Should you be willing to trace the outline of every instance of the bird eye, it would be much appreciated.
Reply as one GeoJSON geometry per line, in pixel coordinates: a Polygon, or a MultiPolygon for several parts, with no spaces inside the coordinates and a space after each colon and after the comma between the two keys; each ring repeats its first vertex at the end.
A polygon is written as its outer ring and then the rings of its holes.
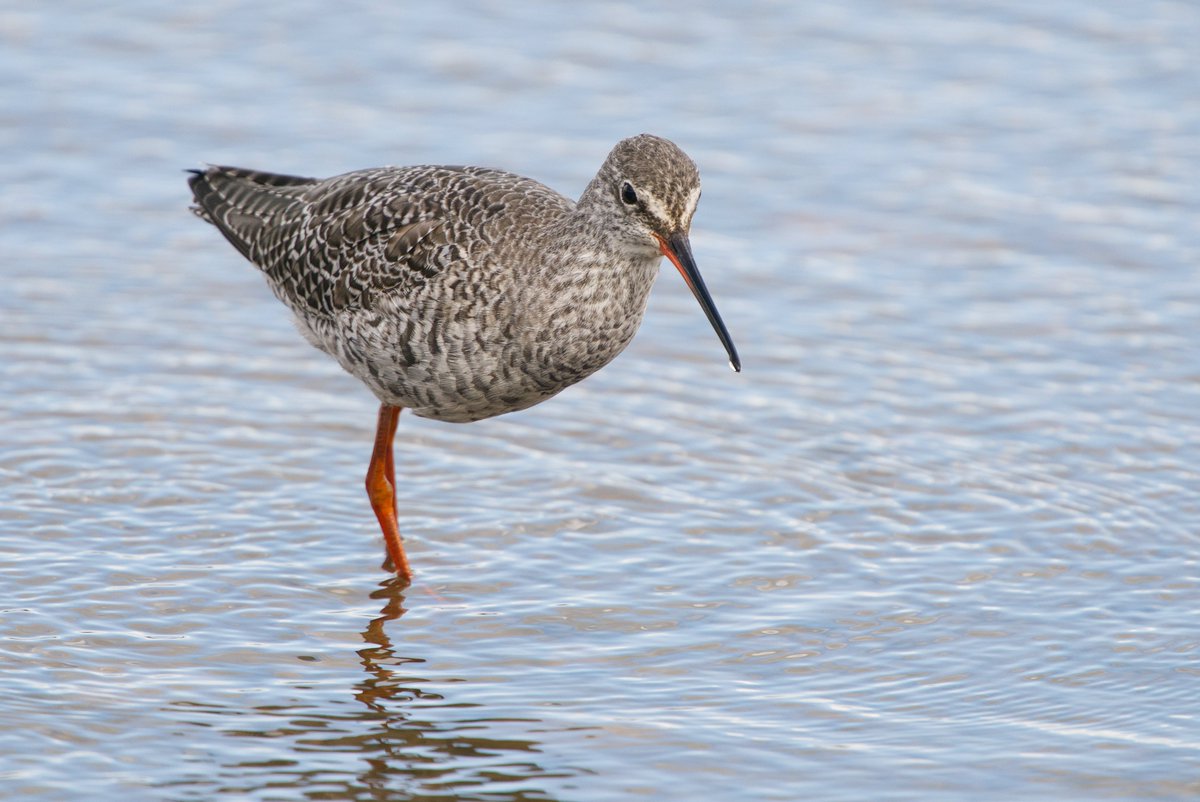
{"type": "Polygon", "coordinates": [[[622,187],[621,192],[621,198],[624,203],[628,205],[635,205],[638,201],[638,197],[633,187],[629,182],[625,182],[622,187]]]}

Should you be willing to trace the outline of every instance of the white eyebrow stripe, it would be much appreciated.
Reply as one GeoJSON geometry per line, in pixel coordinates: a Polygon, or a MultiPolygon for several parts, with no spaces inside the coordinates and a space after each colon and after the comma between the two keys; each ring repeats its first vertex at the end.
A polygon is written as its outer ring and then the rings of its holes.
{"type": "Polygon", "coordinates": [[[670,223],[675,222],[671,220],[663,204],[656,197],[649,193],[644,193],[641,197],[644,205],[648,212],[658,220],[670,223]]]}
{"type": "Polygon", "coordinates": [[[690,194],[687,202],[685,220],[690,221],[696,210],[701,193],[701,188],[698,183],[690,194]]]}

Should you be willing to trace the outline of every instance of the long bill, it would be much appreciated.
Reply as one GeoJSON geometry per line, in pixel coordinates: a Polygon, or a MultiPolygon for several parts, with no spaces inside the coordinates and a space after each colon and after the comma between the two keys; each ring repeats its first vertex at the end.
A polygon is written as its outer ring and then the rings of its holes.
{"type": "Polygon", "coordinates": [[[679,230],[665,239],[655,234],[661,251],[676,267],[700,305],[718,336],[729,357],[730,365],[735,372],[740,372],[741,364],[737,351],[700,274],[692,255],[689,241],[685,232],[679,230]]]}

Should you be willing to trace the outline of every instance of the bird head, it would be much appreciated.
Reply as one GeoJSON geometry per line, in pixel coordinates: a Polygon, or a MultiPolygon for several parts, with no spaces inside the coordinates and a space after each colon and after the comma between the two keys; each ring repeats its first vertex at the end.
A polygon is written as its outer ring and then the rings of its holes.
{"type": "Polygon", "coordinates": [[[708,291],[693,257],[689,240],[690,227],[701,193],[699,172],[694,162],[674,143],[657,136],[643,134],[620,141],[612,150],[580,200],[580,207],[601,212],[606,222],[606,234],[628,250],[664,255],[674,265],[697,300],[726,350],[733,370],[740,371],[740,361],[736,349],[708,291]]]}

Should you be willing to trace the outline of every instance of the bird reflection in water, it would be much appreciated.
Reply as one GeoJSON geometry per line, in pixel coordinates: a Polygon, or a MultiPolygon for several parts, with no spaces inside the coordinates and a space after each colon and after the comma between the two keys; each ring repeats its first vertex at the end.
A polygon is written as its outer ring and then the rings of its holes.
{"type": "Polygon", "coordinates": [[[413,674],[412,667],[426,662],[423,658],[398,655],[387,628],[405,614],[406,577],[395,576],[383,581],[370,598],[385,602],[378,616],[360,633],[367,646],[357,651],[366,676],[358,685],[354,696],[369,712],[361,718],[370,721],[372,732],[357,739],[370,768],[359,776],[360,784],[377,792],[394,791],[399,787],[411,792],[488,791],[488,798],[518,802],[555,799],[534,787],[513,788],[514,784],[528,785],[534,778],[571,777],[574,772],[550,772],[534,762],[516,758],[541,751],[538,741],[486,736],[497,725],[541,723],[532,719],[499,719],[486,717],[481,704],[448,702],[442,694],[426,689],[436,682],[413,674]],[[421,714],[427,711],[450,709],[481,711],[469,717],[456,716],[454,722],[421,714]],[[373,748],[367,749],[367,740],[374,740],[373,748]]]}
{"type": "Polygon", "coordinates": [[[412,671],[426,660],[398,654],[388,631],[405,615],[405,578],[392,576],[370,595],[384,606],[360,634],[366,645],[357,651],[365,676],[351,687],[355,705],[347,698],[322,698],[316,694],[331,683],[293,685],[278,703],[251,707],[184,701],[171,705],[186,723],[251,741],[240,751],[256,758],[224,764],[215,773],[210,765],[186,773],[187,778],[170,783],[173,789],[198,787],[206,798],[223,798],[236,790],[236,799],[257,790],[293,788],[308,795],[334,799],[384,798],[433,798],[449,800],[482,796],[501,802],[552,802],[557,798],[538,787],[540,780],[575,777],[587,772],[573,769],[549,770],[528,758],[543,751],[540,741],[505,736],[543,726],[540,720],[488,717],[486,704],[450,701],[429,687],[461,683],[466,693],[468,679],[420,677],[412,671]]]}

